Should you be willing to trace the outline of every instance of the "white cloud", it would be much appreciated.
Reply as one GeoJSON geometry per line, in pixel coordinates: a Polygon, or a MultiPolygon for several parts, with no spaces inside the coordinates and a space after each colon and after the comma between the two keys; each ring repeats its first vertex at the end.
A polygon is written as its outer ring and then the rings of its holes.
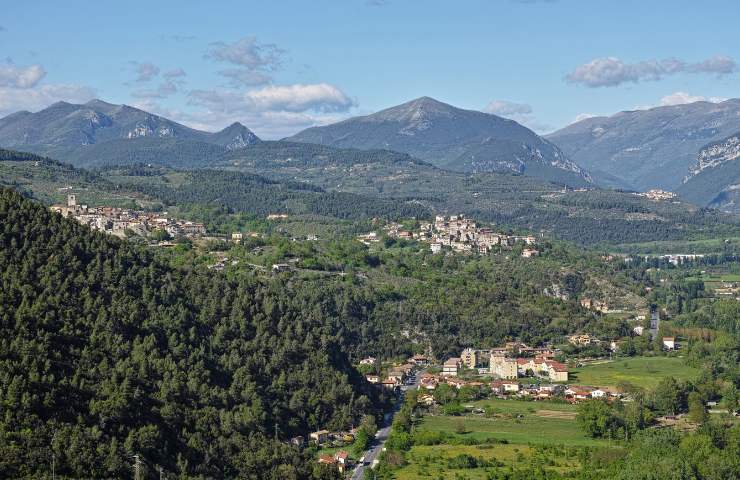
{"type": "Polygon", "coordinates": [[[20,67],[10,63],[4,65],[0,65],[0,87],[9,87],[23,89],[31,88],[35,86],[46,76],[46,72],[41,65],[36,64],[25,67],[20,67]]]}
{"type": "Polygon", "coordinates": [[[136,62],[131,62],[134,68],[136,75],[135,82],[146,82],[151,80],[155,77],[160,74],[160,68],[154,64],[146,62],[142,63],[136,62]]]}
{"type": "Polygon", "coordinates": [[[263,112],[270,111],[303,112],[307,111],[322,112],[337,112],[346,111],[355,104],[346,94],[336,87],[325,83],[308,85],[302,84],[271,86],[245,92],[233,90],[194,90],[190,92],[190,103],[196,105],[226,112],[263,112]]]}
{"type": "Polygon", "coordinates": [[[720,103],[728,99],[725,97],[708,97],[700,95],[691,95],[690,93],[683,91],[678,91],[664,96],[659,100],[657,104],[649,105],[638,105],[633,108],[635,110],[646,110],[662,106],[671,106],[687,104],[701,101],[705,101],[713,103],[720,103]]]}
{"type": "Polygon", "coordinates": [[[528,104],[522,103],[518,103],[505,100],[492,100],[484,109],[485,112],[501,116],[515,121],[537,132],[544,132],[552,130],[552,126],[539,121],[534,115],[532,107],[528,104]]]}
{"type": "Polygon", "coordinates": [[[190,126],[210,130],[220,129],[235,121],[240,121],[263,138],[278,138],[290,135],[303,128],[330,123],[341,119],[342,113],[347,111],[355,104],[344,92],[332,85],[321,83],[305,85],[303,84],[270,86],[245,92],[230,89],[210,90],[194,90],[189,93],[189,104],[202,108],[200,111],[182,114],[177,118],[190,126]]]}
{"type": "Polygon", "coordinates": [[[270,73],[279,69],[282,65],[285,51],[274,44],[266,44],[258,42],[257,37],[251,36],[240,39],[232,43],[220,42],[212,43],[210,49],[204,57],[220,62],[234,65],[238,68],[225,69],[217,73],[229,79],[229,83],[233,86],[249,86],[262,85],[273,81],[270,73]]]}
{"type": "Polygon", "coordinates": [[[4,87],[0,87],[0,115],[6,115],[21,110],[37,111],[47,107],[51,104],[60,101],[67,101],[73,103],[84,103],[96,97],[96,91],[90,87],[75,85],[53,84],[49,85],[43,85],[32,88],[23,89],[4,87]]]}
{"type": "Polygon", "coordinates": [[[656,81],[666,76],[681,73],[701,73],[721,76],[733,73],[737,70],[737,64],[732,58],[725,56],[716,56],[692,64],[676,58],[668,58],[661,60],[649,60],[631,64],[627,63],[616,57],[608,57],[598,58],[578,67],[572,72],[566,76],[566,81],[583,85],[593,88],[615,86],[630,82],[635,83],[642,81],[656,81]]]}
{"type": "Polygon", "coordinates": [[[260,69],[274,70],[280,66],[284,51],[273,44],[262,44],[257,41],[256,37],[252,36],[250,37],[245,37],[233,43],[217,42],[213,43],[212,47],[206,55],[206,57],[219,61],[234,64],[251,70],[260,69]]]}
{"type": "Polygon", "coordinates": [[[690,95],[688,92],[678,91],[671,94],[665,96],[661,98],[659,105],[662,106],[668,106],[692,103],[700,101],[707,101],[706,97],[700,95],[696,96],[690,95]]]}
{"type": "Polygon", "coordinates": [[[579,113],[575,118],[573,123],[579,122],[586,119],[596,117],[597,115],[589,113],[579,113]]]}
{"type": "Polygon", "coordinates": [[[353,106],[354,102],[337,87],[324,83],[318,84],[299,84],[279,86],[268,86],[261,89],[247,92],[246,98],[252,102],[258,110],[279,110],[293,112],[300,112],[310,110],[324,112],[338,112],[345,111],[353,106]]]}
{"type": "Polygon", "coordinates": [[[502,100],[495,100],[490,102],[485,109],[486,112],[506,117],[514,115],[526,115],[532,113],[532,107],[527,104],[518,103],[502,100]]]}

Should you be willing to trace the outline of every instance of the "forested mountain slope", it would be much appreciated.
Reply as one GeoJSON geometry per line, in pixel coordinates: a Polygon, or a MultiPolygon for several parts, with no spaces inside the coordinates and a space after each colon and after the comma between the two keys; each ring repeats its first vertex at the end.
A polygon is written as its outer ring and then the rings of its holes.
{"type": "Polygon", "coordinates": [[[160,465],[169,476],[214,478],[310,478],[312,469],[299,451],[273,439],[282,439],[320,427],[345,428],[363,412],[373,412],[379,401],[377,394],[351,366],[340,346],[340,327],[316,307],[303,309],[287,298],[281,285],[260,284],[247,275],[234,280],[196,270],[174,269],[149,252],[113,238],[92,232],[5,188],[0,191],[0,466],[2,478],[37,478],[47,474],[54,455],[57,475],[74,478],[128,478],[131,454],[141,455],[150,474],[160,465]]]}
{"type": "Polygon", "coordinates": [[[382,148],[406,153],[444,168],[457,171],[474,172],[516,172],[549,181],[555,181],[572,185],[587,185],[590,180],[588,174],[575,164],[556,146],[515,121],[478,111],[460,109],[428,97],[420,97],[412,101],[365,116],[352,118],[331,125],[309,128],[287,139],[291,141],[313,143],[345,148],[372,149],[382,148]]]}

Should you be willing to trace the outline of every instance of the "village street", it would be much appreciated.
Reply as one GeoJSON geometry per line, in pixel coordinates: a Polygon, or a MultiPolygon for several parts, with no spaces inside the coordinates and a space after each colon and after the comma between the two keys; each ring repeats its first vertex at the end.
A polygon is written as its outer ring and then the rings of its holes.
{"type": "Polygon", "coordinates": [[[410,389],[418,389],[421,377],[424,372],[420,371],[416,373],[414,381],[412,385],[405,385],[401,387],[401,392],[398,400],[392,411],[387,415],[383,422],[382,427],[378,429],[375,439],[368,450],[364,453],[364,462],[358,464],[350,478],[353,480],[363,480],[366,468],[372,468],[374,462],[378,457],[382,451],[385,443],[390,433],[393,418],[403,404],[405,392],[410,389]]]}

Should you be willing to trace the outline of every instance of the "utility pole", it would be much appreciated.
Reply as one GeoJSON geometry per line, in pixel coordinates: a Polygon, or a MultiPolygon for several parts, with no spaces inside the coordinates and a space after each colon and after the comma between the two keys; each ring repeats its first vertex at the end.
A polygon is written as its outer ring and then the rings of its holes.
{"type": "Polygon", "coordinates": [[[134,480],[141,480],[141,460],[139,455],[138,454],[134,454],[133,456],[134,460],[134,466],[133,464],[134,474],[134,480]]]}
{"type": "Polygon", "coordinates": [[[55,460],[54,443],[56,435],[57,432],[55,431],[52,437],[51,442],[52,463],[52,480],[55,480],[55,460]]]}

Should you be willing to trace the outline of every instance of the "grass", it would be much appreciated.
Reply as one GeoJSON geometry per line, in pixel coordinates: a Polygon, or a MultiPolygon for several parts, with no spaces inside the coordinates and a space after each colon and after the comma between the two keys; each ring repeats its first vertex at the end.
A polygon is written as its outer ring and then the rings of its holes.
{"type": "Polygon", "coordinates": [[[672,376],[678,379],[692,379],[699,375],[699,370],[686,365],[683,358],[675,357],[637,357],[626,359],[619,359],[609,362],[587,365],[572,371],[570,375],[571,379],[570,383],[606,387],[613,387],[622,382],[629,382],[636,386],[647,388],[653,388],[664,378],[672,376]]]}
{"type": "Polygon", "coordinates": [[[488,443],[477,445],[444,444],[431,446],[413,446],[406,456],[407,464],[394,472],[394,478],[401,480],[412,480],[446,478],[463,478],[469,480],[484,480],[492,469],[524,469],[534,466],[542,466],[547,471],[565,473],[579,469],[578,452],[585,447],[621,448],[605,440],[589,438],[582,432],[574,418],[577,407],[569,404],[545,401],[533,401],[490,399],[471,402],[477,407],[492,407],[497,415],[493,418],[469,415],[459,417],[426,415],[417,426],[417,430],[444,431],[458,439],[473,438],[480,441],[492,438],[509,443],[488,443]],[[450,467],[449,460],[463,454],[491,462],[499,466],[458,469],[450,467]],[[466,433],[457,433],[462,422],[466,433]]]}
{"type": "MultiPolygon", "coordinates": [[[[468,433],[459,436],[484,440],[490,438],[507,441],[512,444],[564,445],[571,446],[585,446],[608,445],[606,441],[586,437],[573,417],[567,418],[560,416],[547,416],[544,412],[540,413],[536,412],[517,413],[515,407],[507,412],[514,414],[510,416],[505,411],[500,417],[488,418],[481,416],[465,416],[461,417],[439,416],[426,416],[418,428],[424,430],[455,432],[461,421],[468,433]],[[516,417],[522,415],[521,419],[516,417]]],[[[548,404],[542,408],[551,409],[548,404]]]]}
{"type": "Polygon", "coordinates": [[[511,413],[515,414],[522,413],[534,413],[541,410],[568,412],[577,412],[577,406],[571,404],[552,401],[528,401],[511,399],[507,399],[491,398],[493,399],[480,400],[470,403],[480,408],[491,407],[502,413],[511,413]]]}
{"type": "MultiPolygon", "coordinates": [[[[434,446],[414,446],[407,455],[408,465],[394,472],[394,477],[398,480],[412,480],[444,478],[454,478],[457,473],[463,478],[471,480],[481,480],[486,479],[490,468],[457,469],[450,469],[448,462],[451,458],[464,454],[488,461],[494,460],[498,463],[506,466],[525,467],[535,462],[542,454],[534,448],[522,445],[506,445],[498,444],[490,446],[440,445],[434,446]]],[[[553,464],[547,466],[545,470],[563,473],[579,468],[579,464],[575,457],[575,450],[554,452],[557,456],[553,464]]]]}

